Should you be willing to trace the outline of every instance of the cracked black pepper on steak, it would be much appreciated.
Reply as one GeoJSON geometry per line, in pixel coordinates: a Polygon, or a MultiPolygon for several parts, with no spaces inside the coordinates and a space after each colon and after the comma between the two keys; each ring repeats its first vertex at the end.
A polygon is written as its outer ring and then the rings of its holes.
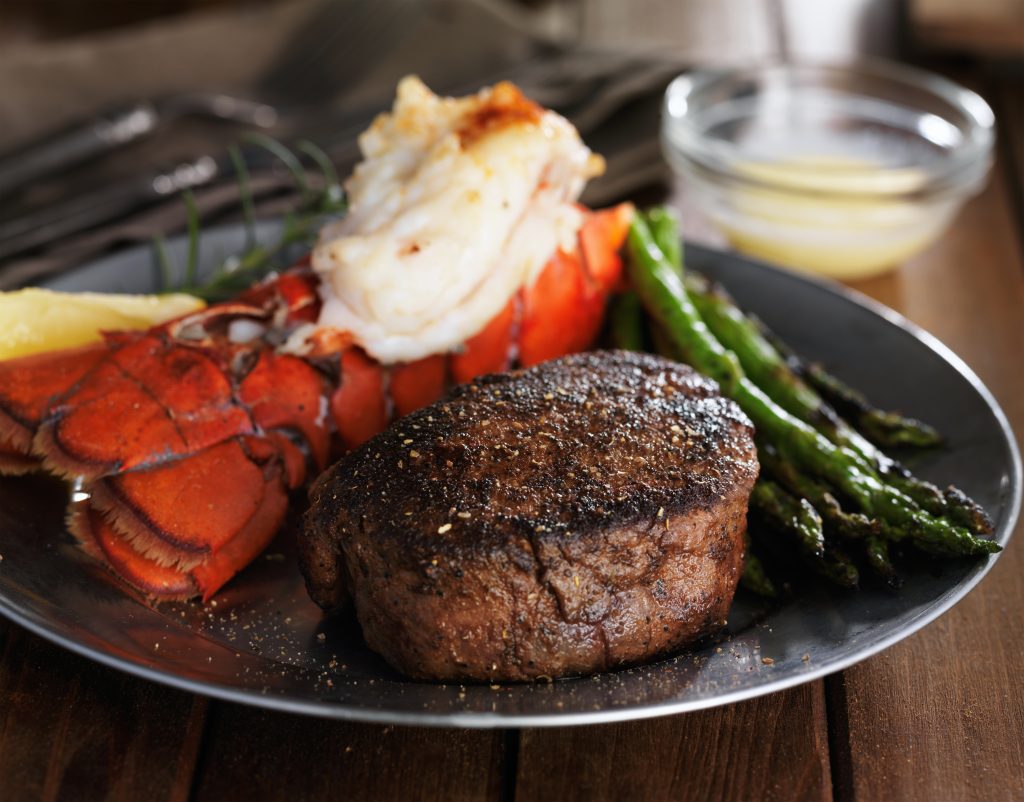
{"type": "Polygon", "coordinates": [[[623,352],[595,352],[567,357],[524,370],[487,376],[454,389],[445,399],[399,420],[332,467],[315,485],[300,550],[309,593],[328,612],[353,603],[367,643],[399,670],[416,678],[440,680],[522,680],[590,673],[642,662],[676,651],[723,624],[739,578],[748,497],[758,471],[751,424],[735,404],[720,395],[715,383],[685,366],[651,355],[623,352]]]}

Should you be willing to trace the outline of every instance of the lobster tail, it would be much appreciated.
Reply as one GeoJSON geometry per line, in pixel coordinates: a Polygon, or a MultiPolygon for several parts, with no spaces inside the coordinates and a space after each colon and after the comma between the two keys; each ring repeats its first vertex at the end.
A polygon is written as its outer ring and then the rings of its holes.
{"type": "MultiPolygon", "coordinates": [[[[276,293],[263,286],[259,292],[266,306],[232,301],[145,332],[112,333],[96,346],[0,362],[0,472],[23,472],[41,467],[76,482],[88,501],[74,505],[68,526],[89,552],[104,560],[120,576],[148,594],[162,598],[208,597],[266,546],[285,518],[289,492],[304,483],[310,462],[318,470],[325,466],[331,449],[325,398],[329,380],[304,359],[275,353],[259,337],[275,310],[276,293]],[[246,342],[231,325],[243,320],[256,339],[246,342]]],[[[316,305],[302,303],[297,290],[308,284],[289,280],[287,307],[305,314],[316,305]]]]}
{"type": "Polygon", "coordinates": [[[332,452],[354,448],[383,429],[394,415],[403,415],[436,400],[448,385],[519,364],[527,365],[589,347],[601,326],[605,301],[620,279],[622,264],[616,252],[625,238],[632,207],[587,214],[574,250],[555,253],[534,284],[513,296],[499,314],[459,350],[386,367],[370,357],[346,332],[320,328],[305,338],[307,357],[279,348],[299,326],[316,320],[320,309],[316,275],[304,264],[253,288],[237,298],[143,332],[112,333],[93,346],[0,362],[0,473],[25,472],[40,467],[75,481],[89,500],[73,505],[68,527],[85,548],[130,584],[155,599],[208,598],[266,547],[285,520],[290,494],[327,465],[332,452]]]}

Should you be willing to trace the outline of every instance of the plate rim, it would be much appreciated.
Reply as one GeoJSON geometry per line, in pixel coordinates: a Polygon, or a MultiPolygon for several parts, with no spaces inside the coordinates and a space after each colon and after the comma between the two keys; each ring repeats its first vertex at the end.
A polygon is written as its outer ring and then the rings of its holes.
{"type": "MultiPolygon", "coordinates": [[[[728,705],[788,689],[849,668],[908,638],[950,610],[978,586],[1002,554],[991,554],[983,566],[956,588],[956,592],[887,637],[848,656],[764,684],[694,700],[681,700],[568,713],[506,714],[466,711],[453,711],[442,714],[353,707],[326,699],[300,699],[183,677],[170,670],[143,665],[128,658],[112,655],[59,633],[0,594],[0,615],[58,646],[106,666],[155,683],[206,697],[275,711],[328,719],[408,726],[480,729],[577,726],[647,719],[728,705]]],[[[949,364],[984,401],[1000,429],[1009,456],[1010,492],[1008,498],[1008,516],[994,534],[1005,550],[1013,535],[1021,510],[1024,482],[1021,453],[1008,418],[991,391],[969,365],[937,337],[880,302],[835,281],[795,272],[736,254],[685,242],[686,252],[697,252],[708,258],[726,258],[743,263],[746,267],[770,272],[783,281],[808,284],[864,308],[915,338],[949,364]]],[[[239,224],[225,224],[206,229],[205,235],[235,229],[239,224]]],[[[89,259],[81,268],[116,254],[116,252],[89,259]]],[[[516,683],[502,683],[502,687],[511,687],[516,683]]]]}

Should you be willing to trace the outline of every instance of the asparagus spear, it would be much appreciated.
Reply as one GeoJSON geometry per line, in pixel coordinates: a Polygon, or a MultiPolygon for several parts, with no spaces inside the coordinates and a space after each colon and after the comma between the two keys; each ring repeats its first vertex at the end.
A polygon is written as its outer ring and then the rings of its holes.
{"type": "Polygon", "coordinates": [[[739,584],[751,592],[765,598],[774,599],[778,597],[778,592],[773,582],[767,573],[761,560],[751,549],[749,537],[747,537],[742,571],[739,584]]]}
{"type": "Polygon", "coordinates": [[[855,588],[859,583],[859,573],[856,567],[843,550],[833,544],[827,544],[823,564],[819,571],[820,575],[837,585],[848,588],[855,588]]]}
{"type": "Polygon", "coordinates": [[[690,364],[718,381],[724,392],[736,401],[766,438],[775,445],[783,459],[832,485],[856,503],[862,512],[888,521],[899,536],[909,535],[921,549],[940,555],[986,554],[1001,550],[997,543],[975,537],[966,529],[920,509],[908,496],[884,482],[864,462],[862,457],[833,443],[816,430],[778,406],[745,375],[735,354],[728,350],[711,334],[688,296],[681,279],[654,242],[649,226],[643,219],[635,218],[631,226],[628,238],[631,277],[635,288],[649,312],[665,330],[673,345],[690,364]]]}
{"type": "Polygon", "coordinates": [[[613,302],[610,314],[613,341],[616,347],[624,350],[639,351],[644,350],[644,339],[642,305],[639,298],[635,292],[627,291],[616,296],[613,302]]]}
{"type": "MultiPolygon", "coordinates": [[[[724,294],[709,287],[707,280],[687,275],[686,287],[699,313],[715,336],[728,348],[735,352],[748,376],[784,409],[815,428],[836,444],[853,452],[865,461],[865,467],[886,477],[894,487],[910,497],[921,507],[934,515],[944,515],[950,512],[949,505],[937,487],[914,477],[843,420],[819,395],[791,370],[787,362],[773,345],[765,339],[756,323],[746,316],[724,294]]],[[[987,532],[992,530],[983,528],[976,531],[987,532]]]]}
{"type": "Polygon", "coordinates": [[[757,511],[764,520],[772,524],[775,528],[791,532],[796,535],[803,553],[809,557],[819,559],[824,556],[825,544],[821,517],[807,499],[792,496],[773,480],[759,479],[755,484],[750,500],[751,508],[757,511]]]}
{"type": "MultiPolygon", "coordinates": [[[[687,272],[683,278],[686,291],[707,327],[723,346],[736,354],[743,369],[750,379],[781,407],[818,430],[838,445],[853,452],[865,461],[864,470],[880,474],[895,488],[911,498],[919,507],[935,516],[949,516],[954,522],[976,534],[990,534],[993,527],[985,512],[964,494],[956,492],[942,493],[936,486],[915,477],[845,422],[790,366],[796,357],[787,358],[764,334],[763,325],[745,315],[724,292],[712,287],[705,278],[687,272]]],[[[651,231],[656,245],[669,247],[674,258],[682,259],[675,219],[669,213],[652,211],[648,217],[652,220],[651,231]]],[[[671,264],[682,275],[681,260],[671,264]]]]}
{"type": "Polygon", "coordinates": [[[751,509],[765,525],[776,531],[795,535],[803,558],[814,572],[842,587],[855,587],[859,580],[858,570],[846,556],[833,547],[826,547],[822,526],[822,518],[807,499],[792,496],[776,483],[765,479],[758,479],[751,496],[751,509]]]}
{"type": "Polygon", "coordinates": [[[684,282],[687,294],[705,324],[717,340],[736,355],[747,376],[782,408],[819,429],[839,445],[847,447],[869,460],[873,459],[877,450],[841,420],[819,396],[788,368],[785,360],[772,344],[764,337],[756,324],[739,310],[723,292],[713,287],[706,278],[682,270],[682,252],[676,219],[669,211],[659,207],[649,211],[645,216],[654,242],[684,282]]]}
{"type": "Polygon", "coordinates": [[[903,446],[930,447],[941,445],[943,438],[936,429],[918,420],[902,416],[897,413],[880,409],[871,405],[864,395],[846,385],[823,369],[819,364],[807,364],[802,374],[806,381],[831,403],[835,409],[849,419],[856,421],[858,427],[872,440],[882,446],[895,447],[903,446]]]}
{"type": "MultiPolygon", "coordinates": [[[[851,413],[860,428],[871,441],[885,445],[909,445],[924,447],[941,444],[943,438],[936,430],[922,422],[873,407],[862,395],[815,365],[808,365],[758,319],[750,315],[749,320],[756,326],[762,338],[783,357],[786,365],[795,376],[802,377],[835,409],[851,413]],[[882,437],[883,427],[889,433],[882,437]]],[[[897,461],[887,458],[878,466],[893,485],[908,495],[922,508],[935,515],[946,515],[953,521],[977,534],[990,534],[994,529],[991,519],[981,507],[957,488],[951,486],[944,492],[934,485],[915,477],[897,461]]]]}
{"type": "Polygon", "coordinates": [[[758,442],[758,451],[762,472],[768,474],[785,487],[788,491],[809,501],[822,517],[828,531],[848,540],[860,540],[881,535],[883,531],[882,522],[872,519],[861,513],[851,513],[844,511],[838,501],[828,488],[808,477],[802,475],[791,466],[779,458],[774,448],[767,444],[758,442]]]}
{"type": "Polygon", "coordinates": [[[679,221],[674,212],[668,207],[660,206],[652,208],[645,213],[644,217],[650,228],[652,236],[668,262],[680,276],[685,278],[682,263],[682,243],[679,231],[679,221]]]}
{"type": "Polygon", "coordinates": [[[891,561],[889,553],[889,542],[880,536],[870,536],[866,542],[866,553],[869,564],[874,572],[892,588],[897,590],[902,584],[902,578],[896,570],[891,561]]]}
{"type": "Polygon", "coordinates": [[[973,531],[988,534],[994,532],[994,525],[988,513],[976,502],[959,489],[950,485],[943,494],[952,520],[957,523],[973,531]]]}
{"type": "Polygon", "coordinates": [[[829,490],[813,480],[803,476],[781,460],[770,446],[759,444],[758,450],[763,472],[774,476],[790,491],[807,499],[822,516],[827,531],[845,539],[863,543],[868,563],[872,570],[892,588],[898,588],[902,583],[902,577],[898,574],[889,557],[889,542],[884,535],[885,527],[882,521],[871,519],[861,513],[846,513],[829,490]]]}
{"type": "Polygon", "coordinates": [[[806,362],[794,352],[759,320],[752,318],[764,338],[783,356],[792,372],[799,376],[836,410],[843,417],[854,422],[855,427],[876,444],[883,447],[909,446],[923,448],[941,445],[943,441],[942,435],[933,427],[921,421],[873,406],[864,395],[827,372],[821,365],[806,362]]]}

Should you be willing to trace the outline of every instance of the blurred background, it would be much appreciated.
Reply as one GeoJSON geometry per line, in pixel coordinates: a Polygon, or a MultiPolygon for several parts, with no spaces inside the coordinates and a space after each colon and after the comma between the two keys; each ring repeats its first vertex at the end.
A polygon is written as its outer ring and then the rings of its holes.
{"type": "MultiPolygon", "coordinates": [[[[981,93],[997,111],[1000,153],[1020,175],[1024,159],[1024,0],[663,0],[155,0],[3,0],[0,11],[0,288],[31,281],[109,248],[184,226],[180,190],[194,188],[205,223],[238,217],[238,198],[225,155],[227,146],[254,130],[287,141],[310,139],[326,151],[344,175],[357,157],[353,138],[391,100],[398,77],[415,72],[439,92],[465,92],[507,76],[540,101],[565,113],[609,163],[608,175],[588,189],[588,203],[604,204],[626,196],[644,199],[671,196],[683,208],[687,236],[715,244],[724,242],[662,160],[657,126],[664,89],[672,77],[690,68],[780,62],[845,62],[868,56],[911,63],[942,73],[981,93]],[[38,146],[56,143],[59,169],[40,169],[38,146]]],[[[270,215],[289,204],[295,190],[284,170],[255,159],[252,184],[261,210],[270,215]]]]}

